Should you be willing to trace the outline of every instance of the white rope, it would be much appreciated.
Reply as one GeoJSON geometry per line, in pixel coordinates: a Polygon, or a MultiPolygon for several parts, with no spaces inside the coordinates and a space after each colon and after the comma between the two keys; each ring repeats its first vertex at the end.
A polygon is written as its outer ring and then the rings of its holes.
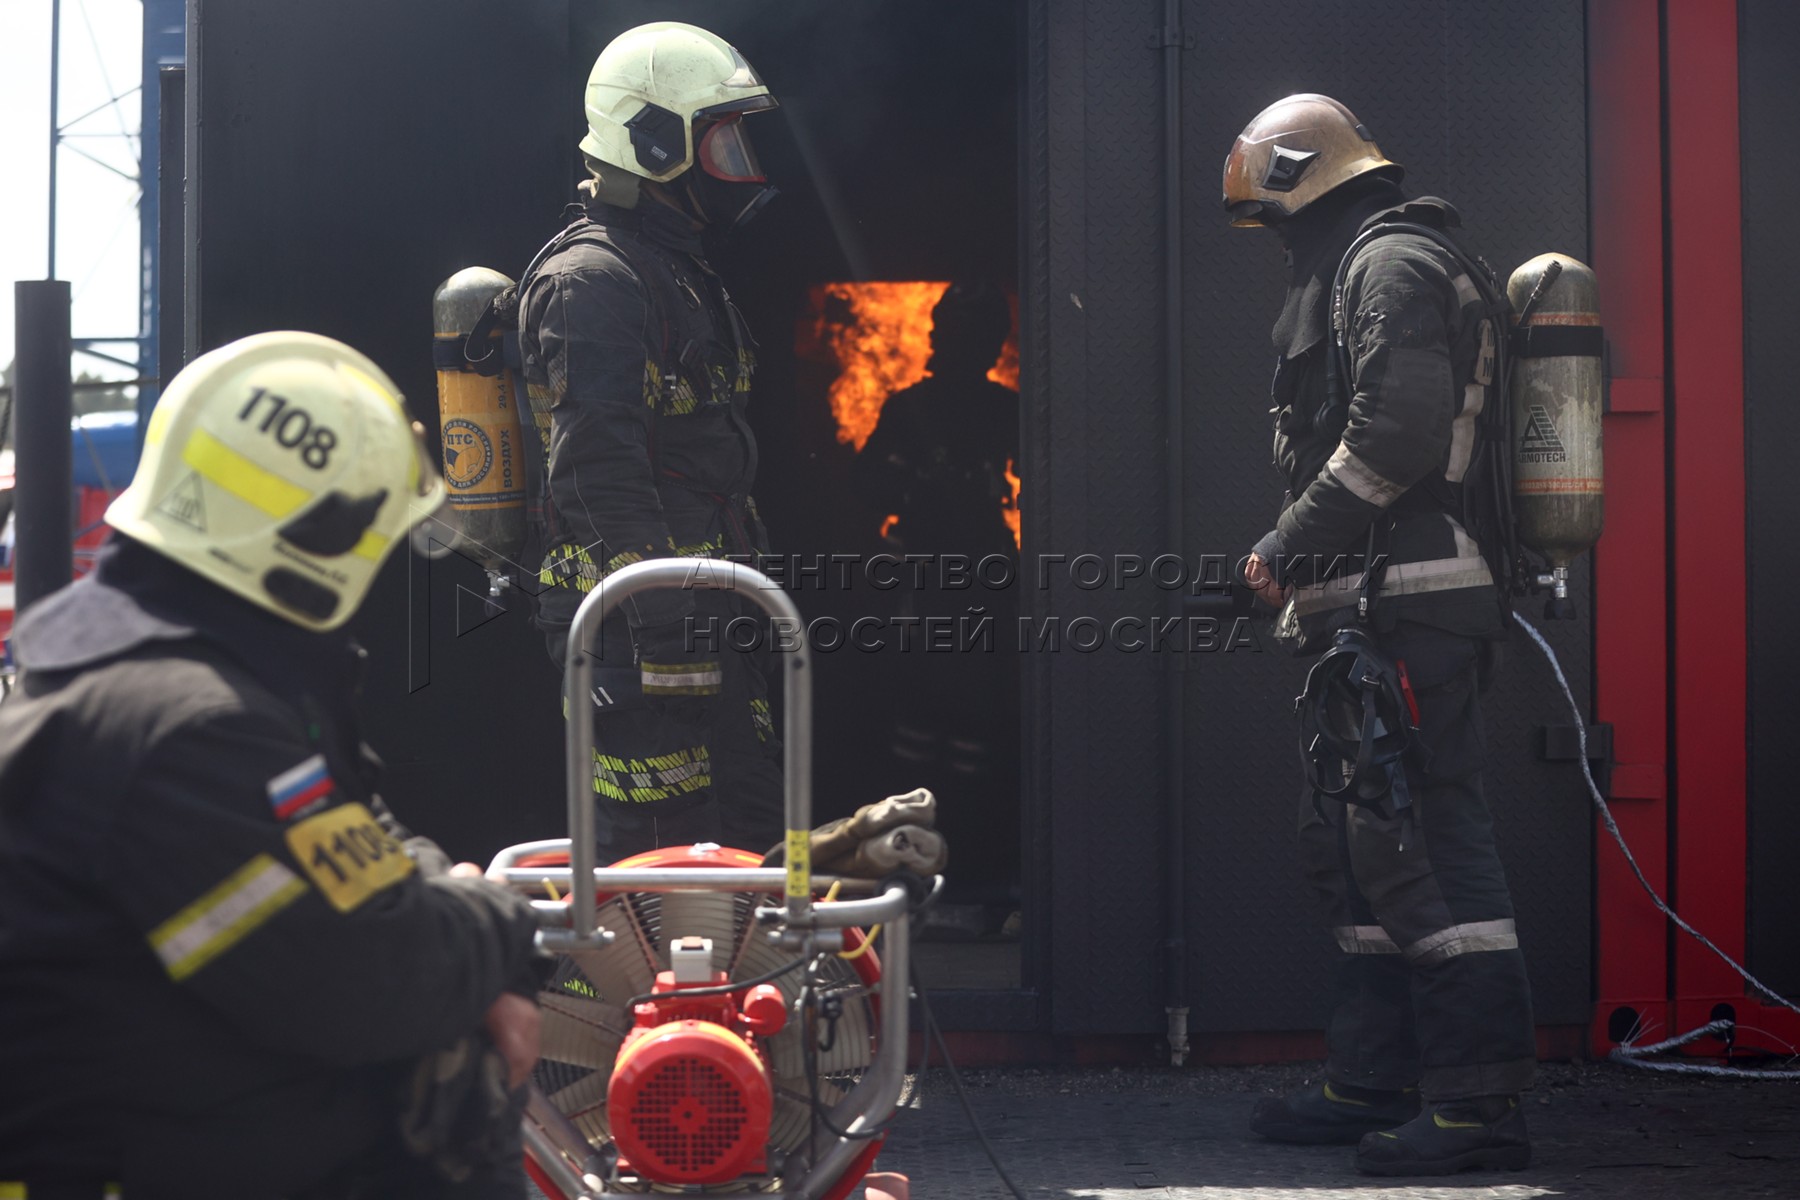
{"type": "MultiPolygon", "coordinates": [[[[1577,703],[1556,654],[1541,633],[1523,617],[1514,618],[1544,654],[1574,718],[1580,751],[1580,765],[1587,787],[1604,826],[1619,847],[1632,872],[1655,905],[1670,921],[1713,953],[1755,989],[1783,1007],[1800,1015],[1800,1007],[1760,980],[1681,917],[1667,903],[1645,875],[1624,838],[1605,799],[1592,776],[1587,753],[1586,720],[1577,703]]],[[[1643,1056],[1685,1045],[1700,1038],[1730,1031],[1735,1022],[1720,1020],[1646,1048],[1622,1044],[1609,1055],[1613,1060],[1653,1070],[1750,1078],[1800,1078],[1800,1071],[1759,1071],[1702,1064],[1646,1061],[1643,1056]]]]}

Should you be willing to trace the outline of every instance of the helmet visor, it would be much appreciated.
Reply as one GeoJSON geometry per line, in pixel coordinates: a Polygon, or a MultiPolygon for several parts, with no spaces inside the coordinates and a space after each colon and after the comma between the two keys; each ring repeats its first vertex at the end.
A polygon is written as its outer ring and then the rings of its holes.
{"type": "Polygon", "coordinates": [[[701,136],[698,152],[699,163],[709,175],[727,182],[765,183],[766,178],[738,114],[709,126],[701,136]]]}

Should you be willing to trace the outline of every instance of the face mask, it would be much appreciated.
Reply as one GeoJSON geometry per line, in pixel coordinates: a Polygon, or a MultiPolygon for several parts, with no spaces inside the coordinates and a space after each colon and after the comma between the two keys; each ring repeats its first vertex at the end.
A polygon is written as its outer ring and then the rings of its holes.
{"type": "Polygon", "coordinates": [[[729,233],[747,225],[779,192],[768,184],[743,125],[741,116],[734,116],[708,126],[700,136],[697,152],[697,170],[692,173],[693,191],[702,219],[715,228],[729,233]]]}

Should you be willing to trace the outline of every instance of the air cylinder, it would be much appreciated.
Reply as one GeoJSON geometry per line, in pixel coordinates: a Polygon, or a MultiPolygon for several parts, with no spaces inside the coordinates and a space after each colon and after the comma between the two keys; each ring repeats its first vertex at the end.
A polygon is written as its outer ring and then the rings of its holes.
{"type": "Polygon", "coordinates": [[[1514,508],[1520,542],[1547,561],[1553,594],[1545,616],[1564,619],[1574,614],[1568,595],[1569,564],[1596,543],[1603,526],[1602,411],[1602,369],[1604,346],[1595,275],[1588,266],[1566,255],[1546,253],[1520,266],[1508,281],[1508,297],[1514,313],[1511,395],[1514,508]]]}
{"type": "Polygon", "coordinates": [[[505,335],[511,331],[498,324],[475,340],[469,337],[496,294],[513,285],[507,276],[488,268],[472,267],[458,272],[440,284],[434,296],[434,361],[436,365],[445,481],[465,539],[462,549],[491,572],[505,572],[522,551],[526,537],[524,448],[519,413],[519,394],[515,372],[505,365],[505,335]]]}

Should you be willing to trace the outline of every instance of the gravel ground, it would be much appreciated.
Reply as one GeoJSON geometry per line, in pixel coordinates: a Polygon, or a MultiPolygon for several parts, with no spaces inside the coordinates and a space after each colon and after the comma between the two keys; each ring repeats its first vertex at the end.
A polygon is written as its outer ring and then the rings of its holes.
{"type": "MultiPolygon", "coordinates": [[[[1611,1197],[1650,1200],[1726,1197],[1800,1197],[1800,1083],[1717,1080],[1660,1075],[1603,1064],[1546,1064],[1526,1102],[1534,1143],[1534,1164],[1522,1173],[1479,1173],[1401,1185],[1355,1173],[1347,1147],[1283,1147],[1255,1139],[1245,1125],[1256,1098],[1284,1093],[1318,1076],[1318,1063],[1247,1068],[975,1070],[964,1073],[974,1108],[1003,1162],[1027,1197],[1079,1200],[1149,1195],[1198,1200],[1332,1200],[1343,1197],[1419,1200],[1523,1200],[1543,1196],[1611,1197]]],[[[931,1071],[881,1157],[880,1168],[907,1173],[920,1200],[1004,1200],[1008,1196],[976,1141],[944,1071],[931,1071]]]]}

